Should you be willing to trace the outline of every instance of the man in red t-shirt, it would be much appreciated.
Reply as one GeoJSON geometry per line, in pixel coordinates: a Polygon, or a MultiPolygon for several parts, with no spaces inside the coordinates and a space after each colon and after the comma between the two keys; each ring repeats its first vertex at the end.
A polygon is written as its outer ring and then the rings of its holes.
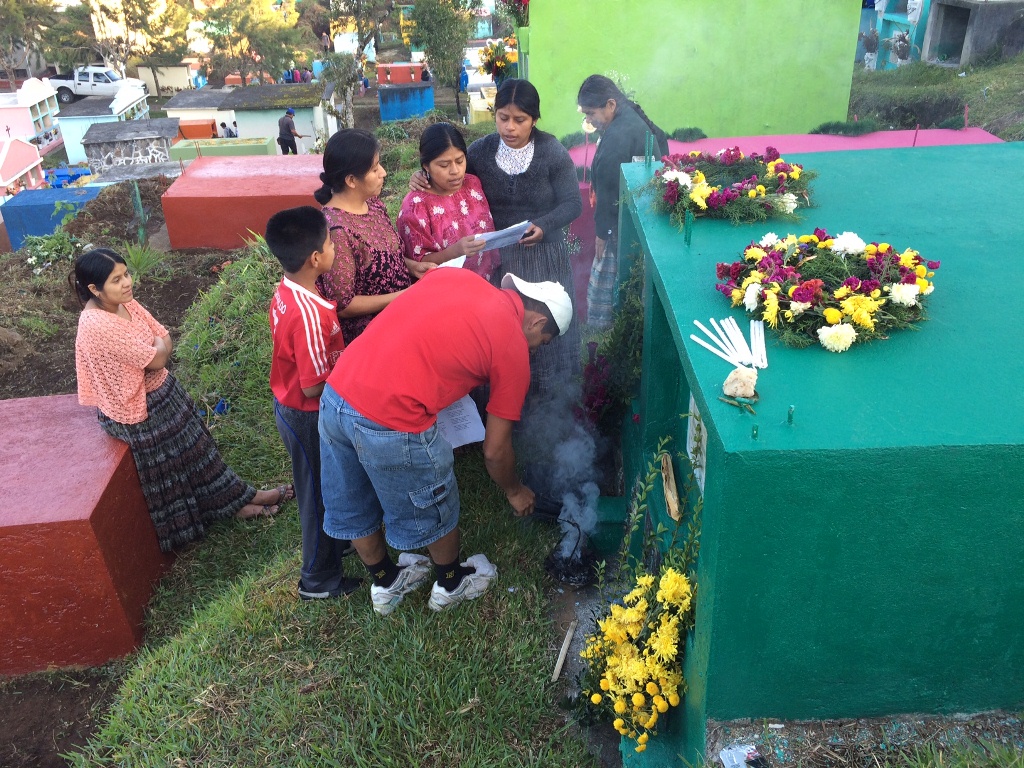
{"type": "Polygon", "coordinates": [[[338,539],[350,539],[374,580],[370,593],[375,611],[387,616],[407,594],[428,579],[432,559],[436,574],[429,605],[435,611],[482,595],[497,571],[482,553],[460,564],[458,517],[459,497],[453,469],[452,448],[437,431],[436,414],[482,384],[491,385],[483,449],[487,471],[506,494],[516,516],[533,512],[534,494],[517,476],[511,428],[519,417],[530,382],[529,353],[568,329],[574,312],[568,294],[558,282],[528,283],[508,273],[499,290],[468,269],[444,268],[432,270],[393,301],[345,351],[343,362],[330,374],[321,399],[320,423],[325,533],[338,539]],[[404,551],[395,565],[387,553],[386,543],[399,550],[427,549],[431,559],[404,551]]]}

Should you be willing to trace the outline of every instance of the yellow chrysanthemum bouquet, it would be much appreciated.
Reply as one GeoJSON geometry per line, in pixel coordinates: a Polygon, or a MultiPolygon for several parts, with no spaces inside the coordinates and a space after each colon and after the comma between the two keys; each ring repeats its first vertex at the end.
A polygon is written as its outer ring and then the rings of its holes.
{"type": "Polygon", "coordinates": [[[589,637],[581,656],[588,661],[592,672],[600,674],[595,691],[584,691],[592,705],[609,709],[614,718],[613,727],[622,735],[635,740],[639,751],[643,751],[648,740],[655,733],[660,716],[679,704],[685,691],[681,662],[685,633],[691,623],[692,587],[687,577],[674,568],[665,566],[657,577],[645,573],[636,579],[636,586],[623,597],[623,605],[613,604],[608,615],[597,623],[599,632],[589,637]]]}
{"type": "MultiPolygon", "coordinates": [[[[633,536],[648,513],[647,499],[670,456],[665,449],[668,439],[663,437],[645,478],[638,482],[627,533],[620,556],[618,589],[628,589],[597,621],[580,654],[587,664],[581,682],[582,694],[591,714],[607,718],[619,734],[635,741],[638,753],[644,751],[650,738],[656,735],[665,715],[680,703],[687,689],[682,673],[686,634],[693,627],[695,586],[688,574],[694,572],[699,546],[701,501],[692,470],[680,495],[685,507],[675,519],[674,528],[659,524],[642,544],[640,558],[631,556],[633,536]],[[653,569],[644,564],[654,560],[662,563],[653,569]]],[[[701,462],[695,451],[694,456],[677,455],[696,466],[701,462]]],[[[699,447],[700,420],[694,424],[699,447]]]]}

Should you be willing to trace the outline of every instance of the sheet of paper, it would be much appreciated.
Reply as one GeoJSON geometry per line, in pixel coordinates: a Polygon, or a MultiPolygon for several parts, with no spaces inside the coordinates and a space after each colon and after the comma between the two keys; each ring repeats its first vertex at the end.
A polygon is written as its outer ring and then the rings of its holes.
{"type": "Polygon", "coordinates": [[[464,264],[466,260],[466,256],[460,256],[449,260],[437,266],[440,267],[454,267],[461,268],[464,264]]]}
{"type": "Polygon", "coordinates": [[[532,225],[528,220],[499,231],[484,233],[476,235],[476,239],[483,239],[487,244],[488,250],[505,247],[517,243],[526,231],[532,225]]]}
{"type": "Polygon", "coordinates": [[[476,405],[470,396],[466,395],[437,414],[437,425],[443,437],[455,448],[474,442],[481,442],[484,438],[485,429],[476,405]]]}

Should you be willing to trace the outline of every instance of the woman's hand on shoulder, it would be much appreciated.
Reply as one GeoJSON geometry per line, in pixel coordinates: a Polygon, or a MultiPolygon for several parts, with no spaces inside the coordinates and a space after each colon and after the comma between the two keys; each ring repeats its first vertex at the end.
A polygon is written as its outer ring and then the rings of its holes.
{"type": "Polygon", "coordinates": [[[534,245],[542,241],[544,236],[544,232],[541,228],[532,223],[518,243],[522,245],[534,245]]]}
{"type": "Polygon", "coordinates": [[[411,191],[427,192],[431,189],[430,184],[425,173],[421,170],[417,170],[410,178],[409,185],[411,191]]]}

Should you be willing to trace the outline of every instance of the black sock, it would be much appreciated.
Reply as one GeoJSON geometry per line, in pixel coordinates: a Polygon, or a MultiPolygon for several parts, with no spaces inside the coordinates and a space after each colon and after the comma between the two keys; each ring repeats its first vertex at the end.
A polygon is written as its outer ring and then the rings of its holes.
{"type": "Polygon", "coordinates": [[[400,569],[386,553],[384,559],[377,563],[372,565],[365,565],[372,578],[375,585],[385,587],[391,586],[398,574],[400,569]]]}
{"type": "Polygon", "coordinates": [[[471,567],[467,567],[460,564],[460,557],[457,557],[453,563],[447,564],[434,563],[437,583],[444,589],[449,592],[457,588],[465,575],[475,573],[475,568],[471,567]]]}

